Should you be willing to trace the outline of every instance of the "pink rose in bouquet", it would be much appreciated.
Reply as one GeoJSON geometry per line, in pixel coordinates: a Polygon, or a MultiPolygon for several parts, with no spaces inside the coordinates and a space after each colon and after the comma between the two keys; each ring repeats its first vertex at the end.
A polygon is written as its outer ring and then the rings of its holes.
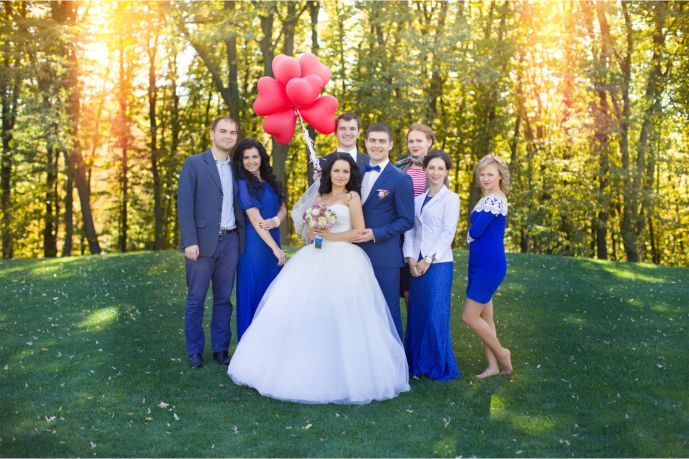
{"type": "Polygon", "coordinates": [[[328,208],[315,204],[303,213],[303,220],[311,229],[324,230],[332,228],[336,221],[336,214],[328,208]]]}

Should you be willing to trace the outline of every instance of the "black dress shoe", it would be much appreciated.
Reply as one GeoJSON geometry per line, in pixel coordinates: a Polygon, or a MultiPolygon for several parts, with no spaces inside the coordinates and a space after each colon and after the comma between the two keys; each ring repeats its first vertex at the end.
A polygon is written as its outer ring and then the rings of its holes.
{"type": "Polygon", "coordinates": [[[230,359],[229,355],[227,351],[222,351],[220,352],[215,352],[213,353],[213,357],[215,361],[222,365],[229,365],[230,361],[230,359]]]}
{"type": "Polygon", "coordinates": [[[203,365],[203,360],[201,354],[191,354],[188,363],[191,368],[198,369],[202,367],[203,365]]]}

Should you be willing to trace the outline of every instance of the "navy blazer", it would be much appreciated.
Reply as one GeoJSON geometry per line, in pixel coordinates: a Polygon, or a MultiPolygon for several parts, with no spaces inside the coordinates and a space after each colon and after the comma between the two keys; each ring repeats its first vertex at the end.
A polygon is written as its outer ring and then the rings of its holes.
{"type": "MultiPolygon", "coordinates": [[[[214,156],[210,149],[202,153],[187,157],[179,177],[177,198],[178,218],[181,236],[180,250],[192,245],[199,245],[201,256],[212,257],[217,244],[220,227],[223,193],[220,178],[214,156]]],[[[233,171],[233,206],[239,238],[240,255],[244,248],[244,216],[237,199],[237,186],[233,171]]]]}
{"type": "MultiPolygon", "coordinates": [[[[362,177],[363,175],[365,166],[368,164],[370,159],[369,156],[361,152],[357,151],[356,162],[359,167],[362,177]]],[[[319,158],[319,163],[322,171],[324,169],[327,161],[337,153],[337,150],[328,154],[323,157],[319,158]]]]}
{"type": "Polygon", "coordinates": [[[363,204],[363,212],[366,227],[372,229],[374,236],[374,241],[363,243],[359,245],[367,254],[374,267],[388,268],[399,267],[404,265],[400,236],[414,226],[414,198],[412,180],[410,176],[398,170],[390,161],[372,186],[371,192],[363,204]]]}

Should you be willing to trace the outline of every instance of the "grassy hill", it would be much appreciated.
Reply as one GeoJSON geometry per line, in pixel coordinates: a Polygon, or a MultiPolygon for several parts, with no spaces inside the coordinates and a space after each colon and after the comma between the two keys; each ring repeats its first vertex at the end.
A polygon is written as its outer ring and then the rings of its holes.
{"type": "Polygon", "coordinates": [[[686,456],[689,449],[689,270],[536,255],[509,254],[509,275],[495,298],[497,325],[502,342],[512,350],[515,375],[481,381],[472,377],[485,367],[481,342],[459,321],[465,286],[466,252],[457,252],[452,327],[455,351],[463,376],[447,384],[424,379],[412,380],[412,390],[393,400],[363,406],[297,405],[263,398],[251,389],[235,386],[206,350],[206,366],[198,372],[187,368],[183,334],[185,285],[182,254],[174,252],[146,253],[46,260],[0,261],[0,456],[590,456],[686,456]]]}

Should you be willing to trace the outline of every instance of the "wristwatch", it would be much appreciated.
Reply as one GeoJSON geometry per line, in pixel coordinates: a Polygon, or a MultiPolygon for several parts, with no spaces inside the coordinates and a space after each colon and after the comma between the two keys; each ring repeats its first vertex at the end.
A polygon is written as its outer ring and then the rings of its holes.
{"type": "Polygon", "coordinates": [[[434,261],[434,257],[432,256],[425,256],[424,259],[425,262],[430,265],[434,261]]]}

